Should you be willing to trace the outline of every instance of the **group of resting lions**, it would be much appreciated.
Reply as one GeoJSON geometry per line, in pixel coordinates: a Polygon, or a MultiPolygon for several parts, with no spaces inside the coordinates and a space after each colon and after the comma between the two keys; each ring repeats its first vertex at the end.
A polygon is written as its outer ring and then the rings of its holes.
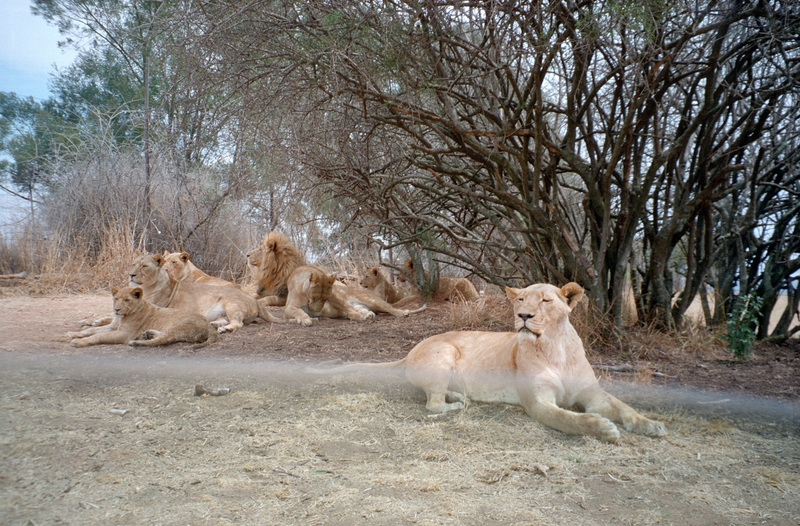
{"type": "MultiPolygon", "coordinates": [[[[436,414],[463,408],[471,401],[498,402],[520,405],[537,421],[568,434],[588,435],[613,442],[621,436],[616,424],[621,424],[627,431],[652,436],[666,435],[664,424],[644,417],[601,388],[585,355],[582,342],[569,320],[569,314],[583,296],[584,290],[574,282],[561,287],[541,283],[522,289],[506,287],[506,295],[513,305],[515,333],[454,331],[427,338],[415,346],[404,359],[387,363],[356,363],[330,368],[309,370],[316,373],[337,373],[383,369],[403,370],[408,381],[426,392],[428,410],[436,414]]],[[[256,286],[253,294],[230,282],[209,276],[193,265],[186,253],[140,255],[134,260],[128,288],[113,288],[114,316],[97,320],[81,332],[67,333],[75,346],[116,343],[135,345],[163,345],[176,342],[190,342],[202,347],[217,340],[218,333],[231,332],[257,318],[276,323],[285,322],[269,313],[266,306],[285,306],[284,318],[308,326],[316,316],[365,320],[382,311],[400,317],[426,309],[406,310],[400,308],[419,297],[418,291],[406,292],[393,286],[378,268],[369,269],[359,286],[345,285],[318,267],[305,265],[302,256],[285,237],[272,231],[246,258],[256,286]]],[[[469,300],[479,297],[472,284],[465,279],[441,278],[438,293],[442,298],[469,300]]],[[[413,277],[413,268],[408,261],[403,271],[413,277]]]]}

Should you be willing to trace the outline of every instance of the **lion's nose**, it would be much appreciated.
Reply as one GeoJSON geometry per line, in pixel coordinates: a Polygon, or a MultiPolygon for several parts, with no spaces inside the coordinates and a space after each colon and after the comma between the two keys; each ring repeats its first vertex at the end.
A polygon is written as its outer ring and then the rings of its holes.
{"type": "Polygon", "coordinates": [[[523,321],[523,323],[527,322],[528,320],[534,318],[534,316],[533,314],[523,313],[518,313],[518,317],[523,321]]]}

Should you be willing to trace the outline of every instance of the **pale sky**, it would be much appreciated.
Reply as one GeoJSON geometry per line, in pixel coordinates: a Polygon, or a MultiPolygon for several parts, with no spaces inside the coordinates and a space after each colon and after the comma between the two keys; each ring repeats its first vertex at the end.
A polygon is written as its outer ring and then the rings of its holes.
{"type": "Polygon", "coordinates": [[[56,63],[60,69],[68,66],[75,58],[74,50],[64,51],[57,46],[58,41],[63,39],[56,28],[50,25],[42,18],[32,14],[30,0],[0,0],[0,92],[14,92],[21,96],[33,96],[38,102],[50,96],[48,83],[56,63]]]}

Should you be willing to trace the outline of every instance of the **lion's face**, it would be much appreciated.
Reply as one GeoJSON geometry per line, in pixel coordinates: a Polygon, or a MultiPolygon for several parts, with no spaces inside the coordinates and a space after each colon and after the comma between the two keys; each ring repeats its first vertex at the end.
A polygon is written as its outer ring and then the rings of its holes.
{"type": "Polygon", "coordinates": [[[168,275],[173,279],[177,281],[185,280],[191,274],[187,264],[189,260],[189,254],[185,252],[181,253],[176,253],[166,254],[164,257],[164,267],[168,275]]]}
{"type": "Polygon", "coordinates": [[[158,275],[164,263],[164,259],[161,255],[155,254],[145,254],[136,257],[129,272],[130,282],[130,286],[153,285],[158,281],[158,275]]]}
{"type": "Polygon", "coordinates": [[[407,277],[414,277],[414,267],[413,260],[409,259],[401,266],[400,271],[397,276],[397,280],[403,283],[407,281],[407,277]]]}
{"type": "Polygon", "coordinates": [[[583,289],[575,283],[569,283],[560,289],[552,285],[544,284],[532,285],[524,289],[515,289],[507,287],[506,292],[513,305],[515,330],[520,333],[525,331],[536,336],[540,336],[549,329],[553,328],[564,320],[583,296],[583,289]]]}
{"type": "Polygon", "coordinates": [[[366,270],[364,277],[360,280],[360,284],[363,288],[374,289],[381,284],[381,278],[380,271],[377,267],[373,267],[366,270]]]}
{"type": "Polygon", "coordinates": [[[262,244],[247,253],[247,264],[250,271],[253,272],[258,268],[263,265],[264,255],[264,248],[262,244]]]}
{"type": "Polygon", "coordinates": [[[309,277],[309,285],[307,290],[308,306],[309,310],[315,312],[321,312],[325,303],[331,295],[334,282],[336,281],[335,275],[328,276],[317,272],[312,272],[309,277]]]}
{"type": "Polygon", "coordinates": [[[120,289],[112,288],[114,311],[115,316],[124,317],[140,310],[143,303],[143,292],[141,288],[137,287],[124,287],[120,289]]]}

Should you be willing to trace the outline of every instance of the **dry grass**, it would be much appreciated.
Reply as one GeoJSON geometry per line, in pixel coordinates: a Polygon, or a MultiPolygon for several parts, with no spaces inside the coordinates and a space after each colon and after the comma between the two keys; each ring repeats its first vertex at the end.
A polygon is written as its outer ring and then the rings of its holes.
{"type": "Polygon", "coordinates": [[[3,397],[8,431],[2,442],[9,452],[0,462],[9,477],[1,510],[11,523],[49,523],[65,516],[78,523],[259,524],[487,524],[672,524],[691,516],[691,524],[795,523],[798,516],[798,478],[790,466],[763,451],[796,451],[797,436],[753,434],[716,421],[664,409],[654,416],[666,422],[670,435],[658,440],[624,433],[619,444],[611,445],[590,438],[565,436],[531,420],[516,406],[476,404],[458,413],[429,418],[424,409],[424,395],[406,384],[340,376],[315,380],[278,366],[178,360],[160,357],[156,369],[149,363],[117,363],[75,356],[57,363],[4,363],[3,393],[31,392],[30,398],[3,397]],[[235,389],[228,397],[193,397],[192,385],[199,380],[235,389]],[[123,418],[107,412],[114,405],[130,411],[123,418]],[[87,368],[92,370],[92,382],[80,381],[87,368]],[[49,388],[55,380],[64,388],[57,394],[49,388]]]}
{"type": "Polygon", "coordinates": [[[444,312],[445,323],[457,330],[512,330],[511,320],[513,316],[511,305],[505,296],[495,295],[483,295],[477,300],[470,302],[447,302],[444,312]]]}

